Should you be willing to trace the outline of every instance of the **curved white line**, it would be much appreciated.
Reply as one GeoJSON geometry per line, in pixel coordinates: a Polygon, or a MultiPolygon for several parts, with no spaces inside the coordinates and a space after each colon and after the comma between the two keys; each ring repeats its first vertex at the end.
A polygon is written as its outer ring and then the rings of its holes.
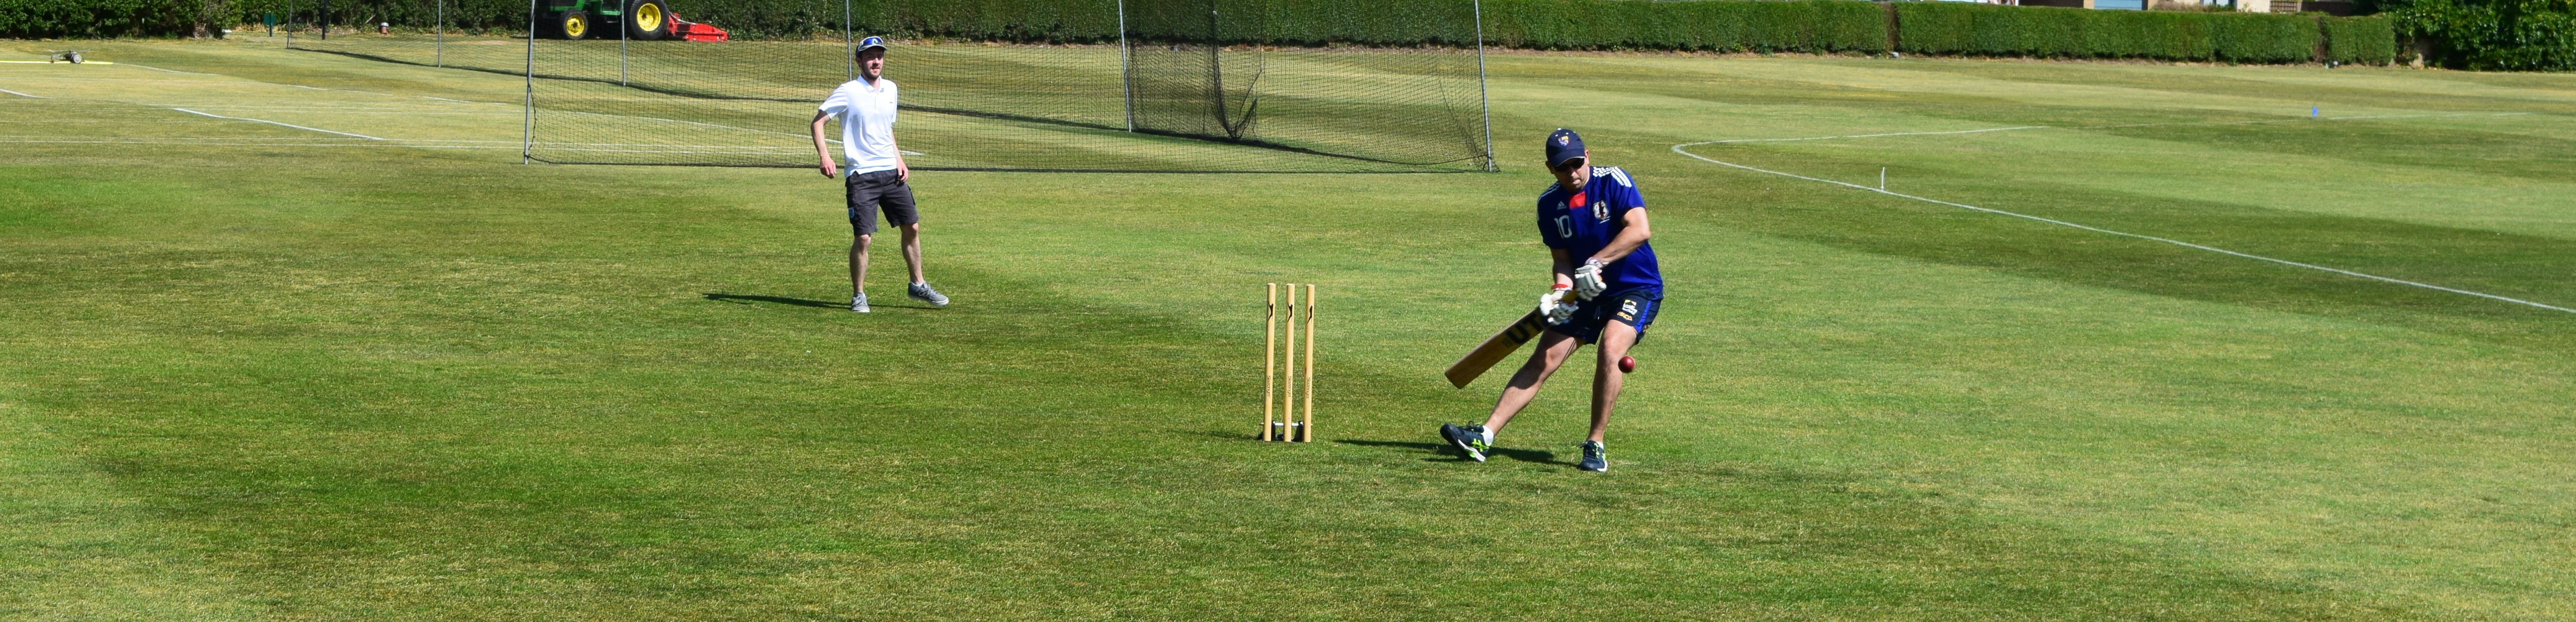
{"type": "Polygon", "coordinates": [[[2459,294],[2576,314],[2574,309],[2514,298],[2399,279],[2240,252],[2166,238],[2110,230],[2059,220],[1893,192],[1861,185],[1764,169],[1714,159],[1687,152],[1686,147],[1727,142],[1723,141],[1704,141],[1672,145],[1671,150],[1678,154],[1711,163],[1751,171],[1835,185],[1924,202],[2025,219],[2106,234],[2153,241],[2245,258],[2384,282],[2459,294]]]}

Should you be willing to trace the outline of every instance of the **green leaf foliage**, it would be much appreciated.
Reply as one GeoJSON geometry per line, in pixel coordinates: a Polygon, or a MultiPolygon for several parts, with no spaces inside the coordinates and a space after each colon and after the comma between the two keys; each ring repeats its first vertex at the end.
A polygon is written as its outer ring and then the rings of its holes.
{"type": "Polygon", "coordinates": [[[2427,49],[2429,62],[2446,67],[2485,70],[2544,71],[2576,70],[2576,0],[2384,0],[2377,5],[2395,22],[2395,33],[2418,40],[2427,49]]]}
{"type": "Polygon", "coordinates": [[[150,36],[185,32],[193,22],[189,20],[196,3],[177,0],[0,0],[0,36],[29,38],[150,36]]]}

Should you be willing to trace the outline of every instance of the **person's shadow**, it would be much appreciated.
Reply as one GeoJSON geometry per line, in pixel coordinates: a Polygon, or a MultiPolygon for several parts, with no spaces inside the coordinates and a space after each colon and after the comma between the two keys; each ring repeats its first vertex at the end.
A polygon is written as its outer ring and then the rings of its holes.
{"type": "MultiPolygon", "coordinates": [[[[1452,446],[1442,443],[1342,439],[1334,442],[1348,445],[1410,449],[1437,454],[1438,457],[1425,458],[1426,461],[1465,461],[1466,457],[1452,446]]],[[[1504,448],[1497,447],[1486,452],[1489,457],[1501,457],[1526,462],[1572,466],[1573,463],[1558,461],[1553,452],[1545,450],[1504,448]]]]}
{"type": "Polygon", "coordinates": [[[746,305],[756,302],[763,302],[821,308],[845,308],[849,306],[847,302],[839,303],[795,298],[755,295],[742,295],[719,293],[703,293],[703,299],[746,305]]]}

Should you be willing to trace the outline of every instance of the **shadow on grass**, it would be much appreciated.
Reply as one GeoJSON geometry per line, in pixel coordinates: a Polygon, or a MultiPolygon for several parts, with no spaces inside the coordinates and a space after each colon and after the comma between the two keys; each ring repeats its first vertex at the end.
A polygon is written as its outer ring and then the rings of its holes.
{"type": "MultiPolygon", "coordinates": [[[[1440,454],[1461,462],[1467,459],[1448,444],[1424,442],[1382,441],[1343,439],[1334,441],[1341,444],[1371,447],[1400,448],[1413,449],[1440,454]]],[[[1558,460],[1553,452],[1542,450],[1501,448],[1497,447],[1487,451],[1488,457],[1502,457],[1524,462],[1570,466],[1575,463],[1558,460]]]]}
{"type": "Polygon", "coordinates": [[[741,295],[721,293],[703,293],[704,299],[737,304],[750,304],[754,302],[764,302],[809,307],[838,309],[846,308],[849,304],[824,301],[783,297],[755,295],[741,295]]]}
{"type": "MultiPolygon", "coordinates": [[[[704,299],[746,305],[756,302],[764,302],[788,305],[832,309],[848,309],[849,303],[760,295],[742,295],[710,292],[701,294],[704,299]]],[[[932,309],[939,308],[907,298],[899,299],[903,304],[886,304],[893,300],[880,300],[872,298],[872,306],[877,309],[899,308],[932,309]]]]}

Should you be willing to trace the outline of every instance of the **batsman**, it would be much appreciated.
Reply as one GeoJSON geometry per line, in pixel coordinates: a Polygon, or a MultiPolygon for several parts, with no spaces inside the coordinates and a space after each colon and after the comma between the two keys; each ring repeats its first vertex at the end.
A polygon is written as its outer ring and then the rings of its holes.
{"type": "Polygon", "coordinates": [[[1481,425],[1442,424],[1441,435],[1471,459],[1482,463],[1500,431],[1536,396],[1539,389],[1582,344],[1597,343],[1590,430],[1578,468],[1594,472],[1607,471],[1604,434],[1630,364],[1627,353],[1653,322],[1663,294],[1662,280],[1649,239],[1651,235],[1643,199],[1631,178],[1620,168],[1593,166],[1582,139],[1570,129],[1556,129],[1546,140],[1547,165],[1557,181],[1537,199],[1537,226],[1552,256],[1552,287],[1537,303],[1547,327],[1538,340],[1538,348],[1510,379],[1488,419],[1481,425]]]}

